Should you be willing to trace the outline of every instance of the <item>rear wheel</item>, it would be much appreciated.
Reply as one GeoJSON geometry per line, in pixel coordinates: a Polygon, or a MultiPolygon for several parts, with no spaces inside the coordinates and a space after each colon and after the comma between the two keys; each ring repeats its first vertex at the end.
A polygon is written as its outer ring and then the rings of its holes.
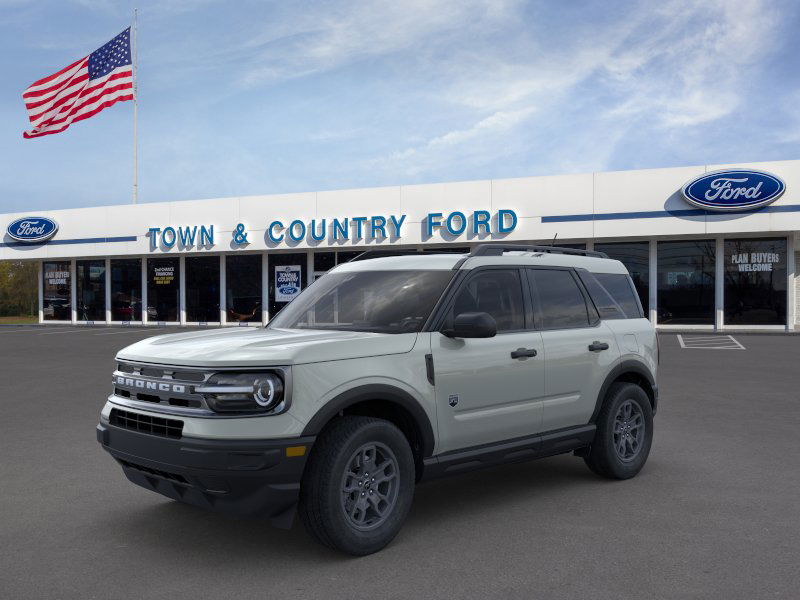
{"type": "Polygon", "coordinates": [[[598,416],[596,437],[588,453],[584,460],[592,471],[603,476],[616,479],[627,479],[636,475],[642,468],[647,460],[652,442],[653,432],[652,408],[648,396],[641,387],[632,383],[619,382],[611,386],[598,416]]]}
{"type": "Polygon", "coordinates": [[[335,421],[323,431],[315,445],[301,484],[299,513],[308,531],[323,544],[349,554],[364,555],[378,551],[389,543],[401,528],[410,508],[414,490],[415,470],[413,456],[407,440],[400,430],[388,421],[371,417],[345,416],[335,421]]]}

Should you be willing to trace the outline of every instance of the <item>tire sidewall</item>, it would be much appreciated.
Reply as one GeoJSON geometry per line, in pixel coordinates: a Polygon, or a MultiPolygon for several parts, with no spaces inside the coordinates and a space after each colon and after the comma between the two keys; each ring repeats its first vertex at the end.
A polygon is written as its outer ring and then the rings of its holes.
{"type": "Polygon", "coordinates": [[[598,425],[604,428],[603,435],[603,451],[605,455],[605,461],[611,472],[610,474],[616,478],[625,479],[635,476],[643,467],[647,460],[651,448],[653,437],[653,420],[652,409],[649,398],[644,390],[636,384],[631,383],[621,385],[614,390],[605,408],[602,421],[598,425]],[[617,454],[614,444],[614,431],[615,417],[620,406],[627,400],[635,402],[639,407],[643,416],[645,427],[645,437],[642,443],[642,447],[637,456],[631,461],[623,461],[617,454]]]}
{"type": "Polygon", "coordinates": [[[327,450],[336,452],[331,471],[325,475],[329,480],[326,486],[327,525],[336,545],[350,553],[363,554],[374,552],[388,544],[396,535],[406,518],[412,503],[415,479],[415,467],[412,453],[405,437],[392,423],[380,420],[374,420],[361,427],[342,444],[338,448],[327,450]],[[341,480],[353,454],[358,448],[369,442],[381,442],[390,448],[394,454],[398,464],[399,488],[395,506],[385,522],[375,529],[364,531],[356,529],[350,525],[341,506],[341,480]]]}

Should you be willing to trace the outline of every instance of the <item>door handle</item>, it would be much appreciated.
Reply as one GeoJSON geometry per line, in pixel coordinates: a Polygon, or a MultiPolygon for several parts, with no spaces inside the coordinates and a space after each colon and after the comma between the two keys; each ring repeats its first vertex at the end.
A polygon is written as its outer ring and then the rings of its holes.
{"type": "Polygon", "coordinates": [[[537,356],[537,350],[535,349],[518,348],[518,349],[510,353],[512,359],[517,359],[529,357],[533,357],[537,356]]]}
{"type": "Polygon", "coordinates": [[[589,351],[601,351],[609,349],[609,344],[604,342],[595,341],[588,346],[589,351]]]}

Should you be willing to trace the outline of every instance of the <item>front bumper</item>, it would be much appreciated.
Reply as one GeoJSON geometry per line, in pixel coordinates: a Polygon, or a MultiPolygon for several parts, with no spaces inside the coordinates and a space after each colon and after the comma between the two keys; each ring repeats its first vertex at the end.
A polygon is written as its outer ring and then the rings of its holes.
{"type": "Polygon", "coordinates": [[[131,482],[171,498],[197,506],[245,516],[268,517],[277,527],[291,527],[299,493],[300,483],[307,458],[315,438],[310,436],[273,440],[204,440],[192,438],[169,439],[101,423],[96,428],[98,442],[121,466],[126,476],[131,482]],[[300,445],[306,448],[301,456],[297,456],[300,445]]]}

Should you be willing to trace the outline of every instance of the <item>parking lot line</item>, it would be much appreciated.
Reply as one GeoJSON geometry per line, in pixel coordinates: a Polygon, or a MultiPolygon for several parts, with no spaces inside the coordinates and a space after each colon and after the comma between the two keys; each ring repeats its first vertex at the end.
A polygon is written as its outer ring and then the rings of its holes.
{"type": "Polygon", "coordinates": [[[747,350],[743,345],[730,335],[704,336],[689,336],[685,337],[680,334],[676,334],[681,348],[688,349],[743,350],[747,350]]]}

